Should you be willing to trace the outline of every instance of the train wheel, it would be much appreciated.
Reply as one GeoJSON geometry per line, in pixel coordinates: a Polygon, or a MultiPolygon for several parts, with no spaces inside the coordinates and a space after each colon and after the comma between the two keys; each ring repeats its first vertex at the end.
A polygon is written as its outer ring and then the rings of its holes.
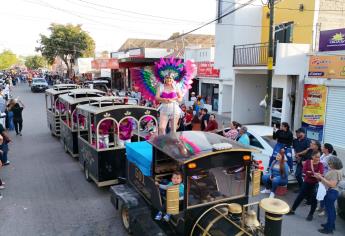
{"type": "Polygon", "coordinates": [[[89,168],[87,164],[85,162],[84,167],[84,174],[85,178],[89,183],[91,180],[89,172],[89,168]]]}
{"type": "Polygon", "coordinates": [[[127,206],[126,205],[122,203],[121,208],[121,217],[123,226],[129,234],[130,232],[131,234],[131,230],[130,219],[129,210],[127,206]]]}

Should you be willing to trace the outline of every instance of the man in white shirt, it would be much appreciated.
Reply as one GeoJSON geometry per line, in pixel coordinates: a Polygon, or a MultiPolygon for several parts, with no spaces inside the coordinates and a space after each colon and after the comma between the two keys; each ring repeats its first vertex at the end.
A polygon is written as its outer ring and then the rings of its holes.
{"type": "Polygon", "coordinates": [[[195,92],[193,92],[192,91],[190,100],[194,103],[197,99],[196,95],[195,97],[195,92]]]}

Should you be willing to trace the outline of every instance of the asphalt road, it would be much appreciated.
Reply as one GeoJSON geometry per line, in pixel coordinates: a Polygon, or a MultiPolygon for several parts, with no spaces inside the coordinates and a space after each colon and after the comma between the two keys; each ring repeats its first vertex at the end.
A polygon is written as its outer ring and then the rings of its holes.
{"type": "MultiPolygon", "coordinates": [[[[38,236],[42,235],[47,236],[53,235],[64,236],[88,236],[109,235],[120,236],[127,235],[121,225],[119,215],[110,203],[109,188],[97,188],[95,184],[86,182],[78,162],[65,153],[62,146],[57,138],[51,136],[46,124],[44,94],[33,94],[27,85],[21,85],[15,89],[15,97],[19,97],[26,106],[24,110],[24,122],[23,137],[17,136],[11,131],[13,141],[10,147],[9,159],[11,164],[0,169],[0,175],[6,183],[6,189],[1,191],[3,198],[0,202],[0,236],[38,236]]],[[[307,235],[320,235],[317,230],[326,218],[315,216],[313,222],[308,222],[304,220],[310,207],[301,205],[294,216],[284,216],[282,236],[307,235]]],[[[337,218],[335,236],[343,236],[345,231],[345,221],[337,218]]],[[[290,191],[283,199],[291,205],[296,195],[290,191]]],[[[267,196],[261,195],[250,201],[255,201],[267,196]]]]}
{"type": "Polygon", "coordinates": [[[23,113],[24,120],[23,137],[16,136],[14,131],[10,132],[13,141],[10,147],[9,159],[11,164],[1,169],[0,174],[2,178],[6,183],[6,189],[1,191],[3,198],[0,202],[0,235],[5,236],[25,236],[75,235],[79,236],[110,235],[120,236],[127,235],[124,230],[119,219],[119,215],[110,203],[109,188],[97,188],[95,184],[86,181],[77,160],[66,154],[57,138],[52,137],[47,127],[44,97],[43,93],[32,93],[26,84],[15,88],[15,97],[19,97],[25,105],[23,113]]]}

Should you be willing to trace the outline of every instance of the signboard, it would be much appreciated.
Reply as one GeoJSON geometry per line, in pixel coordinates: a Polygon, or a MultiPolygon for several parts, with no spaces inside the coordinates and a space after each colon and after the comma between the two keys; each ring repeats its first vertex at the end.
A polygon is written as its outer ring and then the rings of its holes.
{"type": "Polygon", "coordinates": [[[303,105],[302,126],[307,129],[307,137],[321,141],[322,141],[322,133],[325,120],[326,101],[327,97],[327,87],[323,85],[318,85],[306,84],[304,87],[303,105]]]}
{"type": "Polygon", "coordinates": [[[220,74],[220,70],[214,68],[214,63],[212,62],[196,62],[197,68],[197,77],[208,77],[219,78],[220,74]]]}
{"type": "Polygon", "coordinates": [[[111,59],[96,59],[91,62],[92,68],[95,69],[119,69],[119,67],[118,60],[113,58],[111,59]]]}
{"type": "Polygon", "coordinates": [[[88,73],[88,72],[92,71],[91,63],[93,59],[94,58],[78,58],[77,61],[77,68],[74,70],[76,71],[80,74],[84,73],[88,73]]]}
{"type": "Polygon", "coordinates": [[[343,28],[344,29],[339,29],[323,31],[320,32],[319,49],[319,51],[332,51],[345,50],[345,29],[343,28]]]}
{"type": "Polygon", "coordinates": [[[341,79],[345,79],[345,56],[330,56],[326,55],[324,56],[310,56],[309,61],[309,70],[308,75],[309,77],[320,78],[341,79]]]}

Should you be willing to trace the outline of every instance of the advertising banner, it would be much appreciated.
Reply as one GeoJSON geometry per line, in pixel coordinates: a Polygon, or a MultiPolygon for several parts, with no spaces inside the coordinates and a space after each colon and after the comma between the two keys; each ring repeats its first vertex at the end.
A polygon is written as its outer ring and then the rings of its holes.
{"type": "Polygon", "coordinates": [[[320,32],[319,49],[319,51],[332,51],[345,50],[345,28],[341,29],[339,29],[323,31],[320,32]]]}
{"type": "Polygon", "coordinates": [[[95,69],[119,69],[119,65],[118,60],[113,58],[114,59],[96,59],[91,62],[92,68],[95,69]]]}
{"type": "Polygon", "coordinates": [[[325,55],[327,56],[310,56],[309,61],[309,68],[308,77],[334,79],[345,79],[345,56],[331,56],[325,55]]]}
{"type": "Polygon", "coordinates": [[[323,128],[325,121],[326,102],[327,96],[327,87],[323,85],[317,85],[307,84],[304,86],[303,107],[302,122],[302,126],[307,129],[307,137],[313,139],[317,140],[322,141],[322,136],[323,128]]]}
{"type": "Polygon", "coordinates": [[[214,63],[212,62],[196,62],[197,68],[197,76],[200,77],[208,77],[219,78],[220,74],[220,72],[219,70],[214,68],[214,63]]]}

